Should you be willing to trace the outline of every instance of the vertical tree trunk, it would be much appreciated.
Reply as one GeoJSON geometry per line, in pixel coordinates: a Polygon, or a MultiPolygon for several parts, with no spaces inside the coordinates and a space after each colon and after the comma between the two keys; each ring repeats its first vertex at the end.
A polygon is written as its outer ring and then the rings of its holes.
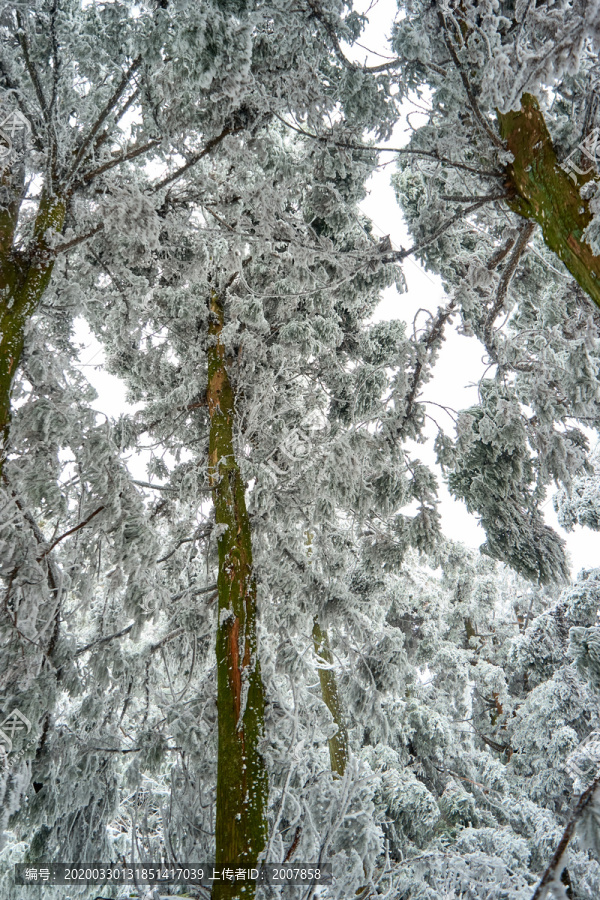
{"type": "Polygon", "coordinates": [[[4,209],[0,210],[0,474],[3,466],[10,423],[10,403],[13,380],[21,358],[27,322],[37,308],[49,283],[54,263],[54,256],[48,244],[48,233],[57,234],[61,232],[65,217],[66,205],[64,200],[43,192],[37,214],[32,241],[25,252],[15,251],[13,247],[14,235],[18,217],[19,202],[10,199],[9,176],[5,174],[2,178],[0,197],[8,201],[4,209]]]}
{"type": "MultiPolygon", "coordinates": [[[[209,333],[213,341],[208,354],[208,388],[207,395],[210,418],[209,460],[216,523],[219,528],[218,619],[216,648],[218,712],[218,759],[216,813],[216,867],[254,867],[266,843],[266,809],[268,780],[259,745],[263,730],[264,697],[257,652],[256,621],[256,584],[253,572],[250,525],[245,502],[245,486],[235,459],[233,442],[234,394],[227,372],[224,348],[220,338],[223,322],[223,310],[219,299],[213,291],[210,302],[211,318],[209,333]]],[[[256,892],[252,883],[220,881],[215,883],[212,896],[217,900],[228,900],[239,897],[253,898],[256,892]]]]}
{"type": "Polygon", "coordinates": [[[348,744],[347,733],[343,720],[341,702],[339,696],[333,664],[333,656],[331,652],[327,631],[322,629],[316,616],[313,625],[313,637],[315,653],[319,662],[319,675],[321,686],[322,698],[328,708],[337,727],[337,731],[329,740],[329,747],[332,772],[340,777],[344,775],[348,759],[348,744]]]}

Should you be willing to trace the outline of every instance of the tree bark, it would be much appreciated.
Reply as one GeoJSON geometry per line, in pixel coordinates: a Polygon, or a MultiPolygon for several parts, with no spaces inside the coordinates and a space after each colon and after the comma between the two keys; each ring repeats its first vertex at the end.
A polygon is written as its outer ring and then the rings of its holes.
{"type": "Polygon", "coordinates": [[[333,656],[331,652],[327,631],[322,629],[316,616],[313,625],[313,638],[315,653],[319,663],[319,675],[323,700],[327,706],[337,727],[337,732],[328,740],[332,773],[340,777],[344,775],[348,760],[348,743],[347,732],[343,720],[342,709],[333,664],[333,656]]]}
{"type": "MultiPolygon", "coordinates": [[[[255,867],[266,842],[267,830],[265,813],[268,793],[267,773],[259,748],[264,718],[264,695],[257,652],[256,615],[256,583],[252,566],[251,530],[245,502],[245,485],[235,458],[233,441],[234,409],[234,393],[227,373],[225,350],[221,340],[223,309],[218,296],[213,292],[210,299],[211,319],[209,330],[212,342],[208,354],[208,385],[207,396],[210,419],[209,460],[216,524],[219,528],[218,619],[216,647],[218,722],[218,758],[216,812],[216,868],[255,867]]],[[[212,897],[216,900],[256,896],[253,882],[221,881],[214,883],[212,897]]]]}
{"type": "Polygon", "coordinates": [[[508,186],[514,196],[507,203],[516,213],[541,225],[545,243],[562,261],[578,283],[596,304],[600,306],[600,257],[594,255],[591,248],[581,236],[593,217],[588,202],[581,197],[580,190],[585,183],[597,177],[593,171],[583,174],[569,174],[559,165],[545,121],[536,98],[528,94],[523,94],[521,111],[497,114],[501,135],[515,159],[507,168],[508,186]]]}
{"type": "Polygon", "coordinates": [[[1,199],[7,201],[0,212],[0,475],[2,470],[7,447],[11,409],[11,395],[14,378],[21,359],[27,322],[36,310],[49,283],[54,265],[54,255],[48,243],[49,236],[61,233],[64,222],[66,210],[65,200],[43,191],[35,221],[32,240],[25,252],[17,252],[13,246],[20,202],[15,196],[14,185],[10,185],[11,173],[3,173],[1,184],[1,199]]]}

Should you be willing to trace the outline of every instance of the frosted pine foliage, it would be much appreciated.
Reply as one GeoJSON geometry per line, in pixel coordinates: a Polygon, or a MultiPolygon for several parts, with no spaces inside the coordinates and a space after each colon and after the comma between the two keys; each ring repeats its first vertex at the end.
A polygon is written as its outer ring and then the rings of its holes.
{"type": "MultiPolygon", "coordinates": [[[[566,155],[596,123],[596,4],[403,3],[391,32],[393,61],[369,71],[359,63],[363,14],[338,2],[104,3],[0,3],[0,103],[29,119],[23,157],[1,184],[0,232],[16,214],[9,251],[2,242],[0,279],[16,260],[39,261],[40,212],[51,197],[65,199],[65,221],[43,219],[45,255],[59,250],[48,285],[25,324],[0,497],[0,723],[16,706],[32,725],[0,759],[0,900],[51,899],[59,889],[13,885],[14,862],[117,860],[209,861],[214,858],[217,723],[215,647],[218,553],[208,454],[209,298],[216,292],[224,309],[223,346],[235,399],[234,446],[246,488],[258,593],[259,655],[266,700],[261,749],[269,776],[267,860],[331,862],[337,878],[322,900],[359,896],[409,900],[529,900],[562,834],[582,779],[572,765],[585,757],[588,737],[600,728],[598,622],[600,570],[586,570],[572,581],[563,541],[543,520],[551,490],[563,525],[596,528],[596,459],[589,446],[598,423],[599,315],[535,233],[510,274],[507,266],[524,224],[500,197],[508,154],[494,139],[496,109],[518,108],[523,89],[537,92],[559,152],[566,155]],[[447,296],[419,322],[392,321],[373,321],[384,289],[405,286],[398,257],[359,208],[379,160],[371,144],[390,135],[403,101],[419,93],[421,113],[393,181],[420,262],[441,277],[447,296]],[[435,407],[432,375],[450,329],[477,337],[489,363],[475,406],[450,412],[456,427],[436,427],[437,471],[423,462],[419,451],[435,407]],[[130,406],[119,413],[91,388],[77,338],[83,322],[101,346],[107,370],[125,383],[130,406]],[[478,553],[442,534],[438,478],[482,521],[487,540],[478,553]],[[330,740],[348,738],[345,772],[332,772],[330,740]],[[334,674],[339,710],[328,703],[319,674],[334,674]],[[315,622],[326,636],[330,662],[315,650],[315,622]],[[470,98],[460,72],[474,79],[470,98]]],[[[574,898],[595,900],[600,891],[596,802],[569,846],[568,868],[574,898]]],[[[78,888],[81,898],[126,897],[128,887],[78,888]]],[[[312,899],[309,890],[284,885],[259,896],[312,899]]],[[[12,322],[13,288],[2,283],[2,329],[12,322]]]]}

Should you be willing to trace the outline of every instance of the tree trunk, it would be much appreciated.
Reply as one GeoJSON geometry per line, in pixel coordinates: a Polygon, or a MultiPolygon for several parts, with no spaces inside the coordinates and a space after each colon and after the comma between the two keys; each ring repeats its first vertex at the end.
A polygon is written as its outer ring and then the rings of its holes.
{"type": "MultiPolygon", "coordinates": [[[[253,572],[250,525],[245,502],[245,486],[235,459],[233,442],[234,394],[227,372],[224,348],[220,338],[223,325],[223,310],[219,299],[213,291],[210,302],[211,318],[209,333],[213,342],[208,351],[208,403],[210,418],[209,460],[216,524],[219,529],[218,618],[216,649],[217,666],[218,740],[218,758],[216,812],[216,868],[256,867],[258,857],[265,847],[267,831],[265,814],[268,788],[267,773],[258,747],[263,732],[264,696],[257,653],[256,618],[256,584],[253,572]]],[[[255,884],[241,881],[216,881],[212,895],[215,900],[255,896],[255,884]]]]}
{"type": "MultiPolygon", "coordinates": [[[[66,206],[64,199],[42,193],[31,243],[25,252],[20,253],[13,248],[14,235],[18,217],[19,202],[10,200],[0,212],[0,343],[0,469],[1,473],[6,452],[10,422],[10,405],[12,386],[22,353],[27,322],[37,308],[49,283],[54,263],[54,256],[48,244],[48,233],[57,234],[61,232],[65,218],[66,206]]],[[[2,177],[1,196],[6,199],[10,194],[9,174],[2,177]]]]}
{"type": "Polygon", "coordinates": [[[593,217],[587,201],[581,198],[580,189],[586,182],[596,177],[593,170],[585,174],[568,173],[559,165],[545,121],[536,98],[524,93],[520,112],[511,111],[505,114],[497,113],[501,135],[515,159],[507,168],[508,186],[514,195],[507,204],[520,215],[541,225],[545,243],[562,261],[578,283],[596,304],[600,306],[600,257],[594,255],[589,245],[581,237],[593,217]]]}
{"type": "Polygon", "coordinates": [[[337,727],[337,732],[328,740],[332,772],[340,777],[344,775],[348,759],[348,745],[347,732],[343,722],[342,710],[333,665],[333,656],[331,652],[327,631],[322,629],[316,616],[313,625],[313,637],[315,653],[319,662],[319,675],[321,686],[322,698],[328,708],[337,727]]]}

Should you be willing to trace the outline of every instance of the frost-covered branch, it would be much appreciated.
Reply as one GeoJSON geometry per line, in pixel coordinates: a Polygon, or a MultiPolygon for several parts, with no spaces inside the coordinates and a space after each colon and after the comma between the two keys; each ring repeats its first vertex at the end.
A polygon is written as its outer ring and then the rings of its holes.
{"type": "Polygon", "coordinates": [[[484,326],[484,341],[490,357],[497,361],[497,354],[494,346],[493,325],[505,302],[508,289],[520,261],[535,230],[536,222],[527,222],[521,227],[519,236],[500,280],[495,300],[486,318],[484,326]]]}
{"type": "Polygon", "coordinates": [[[84,520],[71,528],[58,537],[45,549],[43,551],[39,559],[41,559],[48,555],[60,542],[83,528],[98,514],[106,508],[103,504],[95,510],[84,520]]]}
{"type": "Polygon", "coordinates": [[[202,150],[190,156],[186,163],[167,176],[157,183],[153,185],[152,190],[157,192],[178,179],[202,159],[209,154],[228,136],[238,133],[242,130],[242,126],[235,127],[231,125],[226,125],[219,134],[207,141],[202,150]]]}
{"type": "Polygon", "coordinates": [[[404,155],[424,158],[462,171],[488,178],[505,178],[504,173],[493,170],[484,170],[473,167],[462,161],[455,161],[441,156],[434,151],[409,147],[398,147],[362,144],[355,142],[340,140],[324,134],[320,135],[312,133],[301,127],[288,122],[285,118],[275,115],[285,126],[299,134],[326,145],[359,152],[393,153],[400,156],[404,155]]]}
{"type": "Polygon", "coordinates": [[[600,774],[594,780],[580,796],[571,814],[558,845],[533,895],[530,900],[542,900],[553,882],[560,877],[565,867],[567,849],[579,821],[589,805],[597,800],[596,793],[600,788],[600,774]]]}
{"type": "Polygon", "coordinates": [[[405,410],[401,421],[396,428],[397,435],[401,435],[405,424],[410,419],[418,392],[421,385],[425,367],[431,350],[435,350],[442,339],[445,325],[454,313],[456,306],[455,300],[451,300],[445,308],[438,310],[437,316],[432,320],[426,333],[420,340],[416,347],[417,356],[411,379],[408,393],[405,400],[405,410]]]}
{"type": "Polygon", "coordinates": [[[31,55],[29,40],[24,19],[19,11],[16,15],[19,28],[18,27],[17,37],[22,50],[26,68],[31,80],[44,118],[47,124],[49,123],[49,117],[48,106],[45,98],[37,69],[31,55]]]}
{"type": "Polygon", "coordinates": [[[136,145],[125,152],[106,162],[90,172],[85,172],[81,177],[79,182],[74,185],[76,187],[81,185],[90,183],[101,175],[115,167],[140,156],[152,149],[158,146],[162,143],[162,139],[152,139],[144,143],[136,145]]]}
{"type": "Polygon", "coordinates": [[[110,635],[104,636],[95,640],[76,650],[74,656],[76,657],[85,653],[97,645],[107,643],[117,639],[130,633],[136,623],[131,623],[130,625],[118,632],[110,635]]]}
{"type": "MultiPolygon", "coordinates": [[[[91,126],[87,135],[83,140],[77,152],[71,169],[67,177],[67,185],[71,182],[85,156],[88,149],[106,120],[116,107],[120,99],[127,88],[132,76],[139,67],[143,58],[139,54],[133,61],[129,68],[122,76],[120,81],[112,95],[104,106],[95,122],[91,126]]],[[[90,180],[90,178],[86,178],[83,180],[90,180]]]]}
{"type": "Polygon", "coordinates": [[[441,24],[445,32],[444,39],[445,44],[452,58],[460,77],[471,108],[477,122],[493,144],[500,150],[505,150],[505,145],[501,138],[497,135],[486,120],[480,109],[471,87],[469,80],[459,59],[449,33],[444,15],[440,11],[439,15],[441,24]]]}
{"type": "Polygon", "coordinates": [[[438,228],[434,232],[431,236],[407,249],[402,248],[397,251],[388,252],[382,262],[400,262],[412,255],[420,253],[440,238],[445,233],[457,222],[465,218],[470,214],[480,208],[487,203],[506,199],[509,195],[505,192],[497,194],[491,194],[479,200],[463,210],[458,211],[454,216],[447,220],[438,228]]]}

